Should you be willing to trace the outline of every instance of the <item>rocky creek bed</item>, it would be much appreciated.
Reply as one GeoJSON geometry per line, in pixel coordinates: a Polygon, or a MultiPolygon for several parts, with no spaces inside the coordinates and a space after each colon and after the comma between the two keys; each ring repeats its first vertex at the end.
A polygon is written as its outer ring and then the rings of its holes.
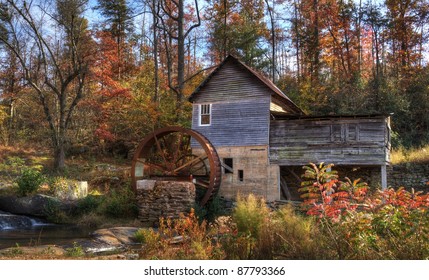
{"type": "MultiPolygon", "coordinates": [[[[45,226],[34,226],[25,228],[0,230],[0,259],[39,259],[87,258],[96,258],[101,257],[106,258],[109,256],[114,259],[137,259],[141,246],[134,238],[135,232],[139,229],[135,227],[117,227],[102,229],[91,231],[73,226],[43,225],[45,226]]],[[[3,212],[0,216],[5,214],[3,212]]]]}

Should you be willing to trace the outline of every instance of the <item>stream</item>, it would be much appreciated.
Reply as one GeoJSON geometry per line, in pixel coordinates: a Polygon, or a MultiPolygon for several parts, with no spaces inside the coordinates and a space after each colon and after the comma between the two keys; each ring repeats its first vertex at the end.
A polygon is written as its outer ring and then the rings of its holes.
{"type": "Polygon", "coordinates": [[[88,239],[91,232],[91,230],[87,228],[83,228],[73,225],[59,225],[46,222],[42,219],[19,215],[16,215],[0,211],[0,249],[19,246],[33,246],[54,244],[60,246],[66,246],[72,244],[74,242],[88,239]]]}

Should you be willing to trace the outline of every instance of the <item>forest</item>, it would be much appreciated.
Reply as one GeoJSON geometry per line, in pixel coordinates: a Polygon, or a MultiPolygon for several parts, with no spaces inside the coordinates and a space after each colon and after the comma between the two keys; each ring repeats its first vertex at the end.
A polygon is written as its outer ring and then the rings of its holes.
{"type": "MultiPolygon", "coordinates": [[[[72,224],[91,229],[123,225],[136,226],[138,210],[129,177],[130,159],[137,144],[150,132],[169,125],[191,127],[192,106],[188,98],[206,77],[230,54],[270,79],[307,114],[315,116],[391,114],[392,165],[405,164],[395,173],[416,174],[426,178],[429,142],[429,0],[146,0],[0,0],[0,197],[13,202],[33,197],[53,196],[61,200],[48,199],[39,216],[54,224],[72,224]],[[69,209],[63,208],[67,189],[83,181],[90,190],[69,209]],[[411,151],[399,155],[395,150],[411,151]]],[[[205,208],[198,205],[175,221],[161,218],[157,228],[136,228],[130,237],[145,245],[129,253],[131,259],[425,259],[429,257],[429,200],[427,179],[420,187],[410,180],[403,188],[378,190],[357,178],[341,178],[330,163],[304,166],[299,192],[304,202],[280,208],[255,196],[239,197],[234,205],[216,196],[205,208]]],[[[73,243],[57,256],[51,247],[41,248],[43,255],[35,254],[30,258],[93,258],[81,244],[73,243]]],[[[25,251],[17,241],[12,249],[0,251],[0,258],[27,258],[25,251]]],[[[0,227],[0,242],[10,238],[11,232],[0,227]]],[[[36,239],[31,245],[41,245],[41,231],[36,239]]],[[[38,216],[31,211],[20,214],[38,216]]],[[[3,220],[10,216],[0,212],[3,220]]]]}
{"type": "Polygon", "coordinates": [[[114,153],[125,156],[144,135],[156,128],[174,124],[189,126],[191,111],[187,98],[212,69],[230,53],[268,77],[309,115],[392,113],[393,147],[423,147],[429,142],[429,83],[428,54],[429,2],[425,0],[387,0],[383,2],[367,0],[232,0],[212,1],[156,0],[107,0],[103,1],[73,0],[2,0],[0,8],[0,144],[36,143],[51,149],[56,169],[64,169],[66,157],[81,153],[114,153]]]}

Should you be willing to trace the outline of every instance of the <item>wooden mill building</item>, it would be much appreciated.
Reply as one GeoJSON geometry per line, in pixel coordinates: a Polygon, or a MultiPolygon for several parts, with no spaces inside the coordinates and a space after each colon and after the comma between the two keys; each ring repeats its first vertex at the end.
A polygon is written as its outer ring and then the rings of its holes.
{"type": "Polygon", "coordinates": [[[298,199],[297,189],[302,171],[301,167],[310,163],[331,163],[349,170],[367,170],[370,177],[376,178],[377,183],[386,188],[386,167],[389,163],[390,141],[390,117],[385,115],[351,116],[308,116],[291,100],[269,80],[234,57],[229,55],[203,82],[189,98],[193,105],[192,128],[206,136],[215,147],[223,163],[223,170],[220,194],[226,197],[235,197],[238,193],[245,194],[252,193],[263,196],[269,201],[281,199],[298,199]]]}

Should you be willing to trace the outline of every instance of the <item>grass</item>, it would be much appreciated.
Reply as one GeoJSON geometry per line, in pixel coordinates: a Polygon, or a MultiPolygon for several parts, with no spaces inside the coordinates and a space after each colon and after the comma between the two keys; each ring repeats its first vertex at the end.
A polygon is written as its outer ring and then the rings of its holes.
{"type": "Polygon", "coordinates": [[[426,146],[419,148],[406,149],[401,147],[402,148],[392,150],[391,155],[391,163],[393,164],[414,163],[429,163],[429,145],[426,145],[426,146]]]}

